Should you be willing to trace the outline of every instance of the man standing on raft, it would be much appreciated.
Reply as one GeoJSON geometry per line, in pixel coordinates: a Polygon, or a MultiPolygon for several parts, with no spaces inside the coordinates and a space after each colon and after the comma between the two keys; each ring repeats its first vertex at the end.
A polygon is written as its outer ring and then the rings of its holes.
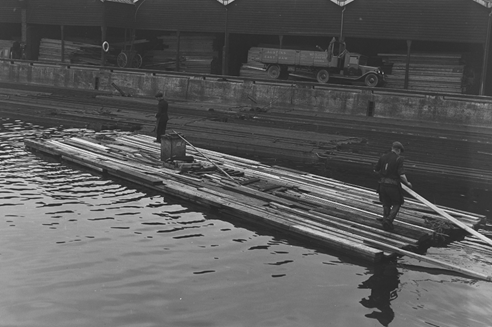
{"type": "Polygon", "coordinates": [[[155,116],[157,120],[156,123],[156,138],[155,142],[161,143],[161,136],[165,134],[167,123],[169,119],[168,114],[168,103],[164,98],[164,96],[162,92],[158,92],[155,96],[158,101],[158,105],[157,112],[155,116]]]}
{"type": "Polygon", "coordinates": [[[391,151],[381,156],[376,165],[374,171],[380,175],[379,185],[378,188],[379,198],[383,207],[383,217],[376,219],[382,222],[383,228],[387,231],[391,231],[394,229],[393,225],[393,221],[398,213],[402,204],[404,203],[404,199],[401,184],[402,182],[409,187],[412,188],[412,184],[406,178],[404,167],[404,157],[399,155],[404,152],[404,146],[399,142],[394,142],[392,145],[391,151]]]}

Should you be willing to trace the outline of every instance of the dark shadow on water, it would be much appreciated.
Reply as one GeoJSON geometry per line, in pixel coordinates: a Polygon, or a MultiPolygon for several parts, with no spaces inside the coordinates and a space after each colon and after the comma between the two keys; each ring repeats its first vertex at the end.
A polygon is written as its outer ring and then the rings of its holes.
{"type": "Polygon", "coordinates": [[[395,317],[395,313],[391,307],[391,301],[397,298],[398,294],[399,278],[400,273],[399,273],[395,262],[390,262],[374,266],[374,274],[358,286],[359,289],[370,289],[370,295],[360,300],[361,305],[369,309],[376,309],[372,312],[364,316],[370,319],[377,319],[382,326],[389,326],[395,317]]]}

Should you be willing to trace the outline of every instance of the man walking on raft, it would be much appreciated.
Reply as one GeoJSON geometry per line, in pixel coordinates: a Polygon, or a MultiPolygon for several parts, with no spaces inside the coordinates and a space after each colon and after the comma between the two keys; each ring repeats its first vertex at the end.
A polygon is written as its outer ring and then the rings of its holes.
{"type": "Polygon", "coordinates": [[[168,113],[168,103],[164,98],[164,96],[162,92],[158,92],[155,96],[158,101],[158,105],[157,112],[155,116],[157,120],[156,123],[156,129],[155,127],[156,134],[156,138],[155,142],[161,143],[161,136],[165,134],[166,129],[168,120],[169,120],[168,113]]]}
{"type": "Polygon", "coordinates": [[[402,182],[409,187],[412,188],[412,184],[406,178],[404,167],[404,157],[399,155],[404,152],[404,146],[399,142],[394,142],[392,145],[391,151],[381,156],[376,165],[374,171],[380,175],[379,185],[377,191],[383,207],[383,217],[376,219],[382,222],[383,228],[387,231],[391,231],[394,229],[393,225],[393,221],[398,213],[402,204],[404,203],[404,199],[401,184],[402,182]]]}

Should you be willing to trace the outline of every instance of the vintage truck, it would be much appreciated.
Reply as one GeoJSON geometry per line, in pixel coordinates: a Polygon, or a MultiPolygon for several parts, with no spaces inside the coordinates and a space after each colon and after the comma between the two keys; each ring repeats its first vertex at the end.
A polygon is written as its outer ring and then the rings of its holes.
{"type": "Polygon", "coordinates": [[[367,66],[367,57],[361,54],[348,52],[345,48],[345,44],[332,41],[325,51],[313,51],[286,49],[264,48],[256,48],[254,60],[263,63],[269,77],[275,79],[286,78],[290,75],[315,78],[320,83],[327,83],[331,80],[350,83],[361,82],[370,87],[382,86],[386,80],[383,72],[379,67],[367,66]]]}

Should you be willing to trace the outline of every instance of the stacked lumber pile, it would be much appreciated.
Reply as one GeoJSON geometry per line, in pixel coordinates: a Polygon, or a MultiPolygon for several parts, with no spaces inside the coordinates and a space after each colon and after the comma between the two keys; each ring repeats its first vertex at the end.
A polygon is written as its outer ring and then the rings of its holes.
{"type": "MultiPolygon", "coordinates": [[[[215,36],[192,35],[181,35],[179,39],[179,71],[206,74],[212,73],[212,61],[219,56],[213,47],[215,36]]],[[[176,60],[178,53],[178,40],[177,36],[161,36],[157,38],[162,40],[164,45],[164,50],[155,50],[147,51],[144,56],[144,67],[153,69],[170,70],[176,71],[176,60]]]]}
{"type": "MultiPolygon", "coordinates": [[[[194,147],[190,145],[187,149],[187,156],[193,156],[196,167],[207,167],[194,170],[165,168],[160,160],[160,146],[150,136],[123,134],[117,137],[106,137],[100,133],[92,137],[85,132],[84,137],[73,137],[60,140],[25,140],[27,148],[51,154],[119,178],[125,179],[157,191],[216,208],[223,214],[268,225],[287,233],[308,238],[311,242],[320,243],[339,252],[372,262],[378,262],[396,254],[403,254],[447,268],[475,278],[491,280],[489,275],[478,273],[415,253],[427,249],[435,232],[429,222],[442,221],[446,219],[431,212],[421,203],[408,200],[395,221],[395,232],[384,231],[376,220],[381,210],[373,190],[367,189],[316,175],[275,166],[266,165],[259,162],[194,147]]],[[[440,208],[471,228],[476,228],[483,223],[484,217],[442,207],[440,208]]],[[[440,224],[441,233],[445,224],[440,224]]]]}
{"type": "Polygon", "coordinates": [[[264,64],[258,61],[260,57],[260,48],[256,47],[251,47],[248,52],[247,62],[243,64],[240,69],[240,76],[244,77],[257,78],[268,78],[268,75],[264,67],[264,64]]]}
{"type": "MultiPolygon", "coordinates": [[[[64,62],[93,65],[100,65],[101,61],[101,46],[99,45],[79,42],[64,41],[64,62]]],[[[62,40],[43,38],[40,43],[38,60],[52,62],[61,62],[62,60],[61,53],[62,55],[62,40]]]]}
{"type": "MultiPolygon", "coordinates": [[[[464,84],[462,84],[465,67],[463,63],[461,54],[444,54],[435,53],[431,54],[421,53],[415,53],[410,56],[408,89],[433,92],[463,93],[464,84]]],[[[391,72],[386,77],[387,80],[386,87],[391,88],[404,88],[407,54],[378,54],[378,56],[383,57],[384,65],[392,67],[391,72]]]]}

